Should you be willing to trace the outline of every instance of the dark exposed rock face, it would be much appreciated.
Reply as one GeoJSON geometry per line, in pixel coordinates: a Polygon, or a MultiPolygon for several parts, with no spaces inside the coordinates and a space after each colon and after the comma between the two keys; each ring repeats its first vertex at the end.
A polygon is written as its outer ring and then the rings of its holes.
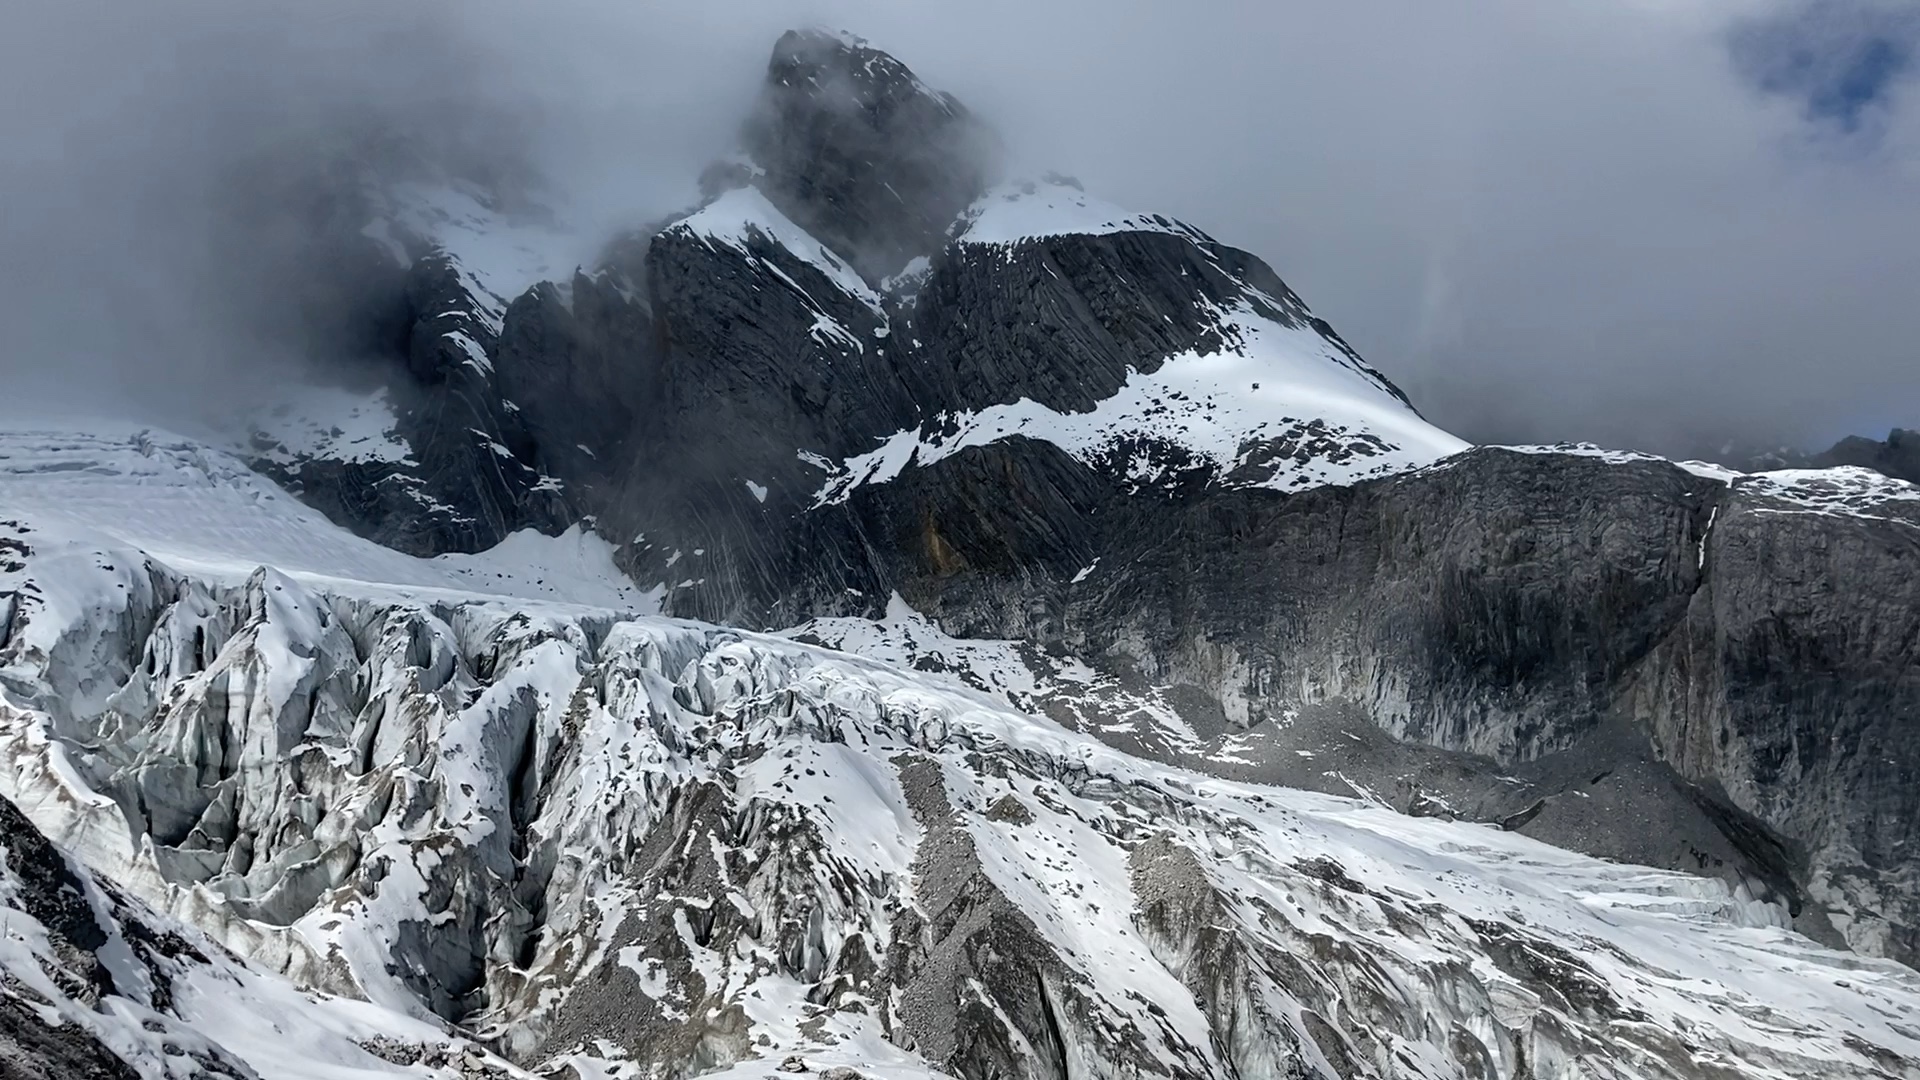
{"type": "Polygon", "coordinates": [[[901,62],[850,37],[815,31],[791,31],[776,42],[758,108],[744,131],[744,147],[765,175],[764,188],[781,210],[876,281],[898,270],[914,256],[936,251],[949,224],[985,187],[991,137],[952,96],[927,87],[901,62]]]}
{"type": "Polygon", "coordinates": [[[15,998],[0,996],[0,1074],[21,1080],[135,1080],[140,1075],[112,1053],[92,1034],[70,1026],[50,1027],[28,1006],[15,998]]]}
{"type": "Polygon", "coordinates": [[[4,866],[19,885],[17,900],[24,912],[46,928],[66,966],[84,979],[86,992],[95,995],[114,993],[113,979],[96,954],[109,938],[99,924],[80,878],[62,855],[11,802],[0,798],[0,838],[4,838],[4,866]]]}
{"type": "Polygon", "coordinates": [[[1170,356],[1189,351],[1215,351],[1224,344],[1217,310],[1244,304],[1282,326],[1310,326],[1397,397],[1405,397],[1365,364],[1261,260],[1169,220],[1166,230],[1044,236],[1013,244],[959,244],[947,250],[917,295],[908,331],[923,345],[914,372],[928,387],[921,392],[944,409],[974,409],[1031,398],[1063,411],[1085,412],[1114,394],[1132,371],[1153,372],[1170,356]]]}
{"type": "Polygon", "coordinates": [[[208,960],[192,943],[143,921],[144,913],[78,871],[12,802],[0,797],[0,925],[10,934],[7,962],[32,962],[38,971],[0,970],[0,1076],[25,1080],[128,1080],[145,1074],[129,1062],[144,1060],[150,1071],[164,1053],[176,1074],[220,1080],[252,1080],[254,1072],[220,1047],[195,1036],[171,1011],[173,978],[189,964],[208,960]],[[91,1013],[146,1017],[126,1024],[153,1045],[144,1047],[126,1028],[88,1023],[91,1013]],[[135,986],[117,986],[109,969],[108,953],[113,951],[121,972],[139,983],[135,986]],[[31,950],[22,958],[18,943],[31,950]]]}
{"type": "Polygon", "coordinates": [[[593,504],[594,493],[618,474],[644,421],[645,396],[658,377],[657,338],[646,308],[611,273],[577,274],[568,286],[541,284],[514,301],[506,311],[496,359],[500,395],[514,403],[541,472],[561,479],[580,503],[593,504]]]}
{"type": "Polygon", "coordinates": [[[738,248],[681,225],[655,236],[647,256],[647,281],[658,360],[644,395],[618,499],[603,511],[619,537],[641,537],[629,549],[638,578],[705,582],[708,595],[733,597],[731,606],[763,605],[801,577],[801,568],[815,556],[787,542],[819,483],[820,469],[798,456],[801,450],[836,459],[867,449],[868,433],[912,425],[919,415],[899,376],[885,313],[873,297],[852,294],[761,231],[749,229],[738,248]]]}

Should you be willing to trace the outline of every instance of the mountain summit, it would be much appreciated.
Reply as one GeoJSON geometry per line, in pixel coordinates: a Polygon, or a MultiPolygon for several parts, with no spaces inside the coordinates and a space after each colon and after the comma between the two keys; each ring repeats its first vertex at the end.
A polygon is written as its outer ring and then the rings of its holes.
{"type": "Polygon", "coordinates": [[[743,131],[743,146],[759,186],[785,215],[851,261],[870,281],[877,282],[901,269],[910,259],[936,251],[950,222],[983,190],[994,164],[993,137],[954,97],[924,85],[905,64],[850,35],[812,30],[788,32],[776,43],[756,110],[743,131]]]}

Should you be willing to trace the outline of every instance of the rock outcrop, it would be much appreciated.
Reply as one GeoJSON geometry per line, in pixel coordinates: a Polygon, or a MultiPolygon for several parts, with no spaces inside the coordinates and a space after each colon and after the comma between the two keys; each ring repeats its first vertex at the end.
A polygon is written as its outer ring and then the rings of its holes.
{"type": "MultiPolygon", "coordinates": [[[[1561,757],[1596,775],[1622,768],[1651,749],[1711,805],[1736,810],[1711,831],[1736,852],[1721,872],[1772,884],[1793,906],[1828,911],[1856,947],[1911,958],[1913,861],[1898,823],[1917,810],[1908,778],[1920,764],[1905,720],[1920,709],[1909,644],[1920,629],[1912,569],[1920,558],[1920,492],[1860,472],[1822,489],[1698,475],[1664,462],[1482,448],[1403,477],[1276,498],[1262,491],[1209,491],[1155,501],[1106,486],[1048,447],[991,447],[871,491],[862,528],[903,553],[887,584],[956,634],[1029,640],[1060,653],[1102,659],[1157,684],[1199,691],[1195,714],[1215,712],[1237,727],[1259,727],[1312,707],[1349,706],[1398,739],[1478,755],[1509,767],[1561,757]]],[[[1692,869],[1712,869],[1702,849],[1609,848],[1599,821],[1575,845],[1692,869]]],[[[1685,831],[1682,821],[1636,821],[1631,829],[1685,831]]],[[[1525,808],[1494,803],[1484,821],[1525,808]]]]}

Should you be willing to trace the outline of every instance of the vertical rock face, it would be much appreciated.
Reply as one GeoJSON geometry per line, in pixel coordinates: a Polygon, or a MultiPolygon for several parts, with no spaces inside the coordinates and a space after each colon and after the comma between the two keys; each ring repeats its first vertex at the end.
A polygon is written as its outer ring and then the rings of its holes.
{"type": "Polygon", "coordinates": [[[809,237],[756,188],[735,189],[653,237],[646,259],[646,279],[659,358],[627,453],[619,491],[602,512],[618,536],[635,538],[629,550],[637,575],[762,609],[792,583],[811,556],[791,543],[819,481],[820,465],[866,448],[864,433],[915,423],[918,410],[902,382],[886,304],[841,255],[809,237]]]}
{"type": "Polygon", "coordinates": [[[852,36],[821,31],[791,31],[776,42],[757,110],[745,128],[743,143],[765,191],[785,215],[845,257],[865,277],[876,282],[899,271],[910,259],[937,251],[951,222],[984,189],[992,163],[991,137],[957,100],[924,84],[900,61],[852,36]]]}
{"type": "MultiPolygon", "coordinates": [[[[1712,828],[1743,854],[1725,872],[1774,881],[1794,908],[1827,909],[1847,939],[1862,949],[1911,958],[1915,862],[1901,822],[1911,813],[1920,689],[1908,672],[1920,619],[1912,569],[1920,563],[1920,497],[1898,482],[1814,473],[1796,486],[1763,477],[1710,479],[1663,462],[1480,449],[1413,476],[1273,498],[1260,491],[1204,491],[1146,500],[1103,485],[1060,455],[1027,444],[987,447],[854,497],[867,535],[891,538],[900,556],[892,586],[955,633],[1028,639],[1077,656],[1106,657],[1161,684],[1202,688],[1231,723],[1259,728],[1315,706],[1348,704],[1397,738],[1514,763],[1558,760],[1591,776],[1614,772],[1649,747],[1715,803],[1738,811],[1712,828]]],[[[1575,842],[1607,846],[1610,827],[1595,820],[1575,842]]],[[[1704,868],[1631,842],[1614,850],[1704,868]]],[[[1650,820],[1635,828],[1685,829],[1683,822],[1650,820]]]]}
{"type": "Polygon", "coordinates": [[[926,378],[937,380],[939,399],[950,409],[978,409],[1030,397],[1066,412],[1087,412],[1118,391],[1130,372],[1151,373],[1169,358],[1188,352],[1215,353],[1230,349],[1233,329],[1221,313],[1238,309],[1285,329],[1308,331],[1325,339],[1332,362],[1353,366],[1402,403],[1406,397],[1365,363],[1262,262],[1177,221],[1153,215],[1133,215],[1090,198],[1069,178],[999,186],[975,202],[954,226],[955,241],[917,292],[912,334],[925,343],[926,378]]]}
{"type": "MultiPolygon", "coordinates": [[[[408,265],[398,280],[402,335],[384,349],[356,354],[348,376],[382,386],[376,396],[350,397],[345,417],[331,394],[317,402],[297,396],[252,425],[253,462],[332,518],[381,543],[418,555],[486,549],[520,528],[562,529],[580,512],[564,499],[564,485],[545,470],[534,437],[496,372],[506,304],[487,290],[457,255],[433,246],[417,257],[399,252],[408,265]]],[[[392,255],[355,233],[386,276],[393,272],[392,255]]]]}
{"type": "Polygon", "coordinates": [[[1920,681],[1913,672],[1914,643],[1920,631],[1920,591],[1912,571],[1920,556],[1920,517],[1911,501],[1884,504],[1865,516],[1812,515],[1793,505],[1736,489],[1717,516],[1703,551],[1708,572],[1680,624],[1649,660],[1633,701],[1665,755],[1688,774],[1714,777],[1736,802],[1807,847],[1810,891],[1832,909],[1848,940],[1863,949],[1912,961],[1920,955],[1919,871],[1909,825],[1920,805],[1912,779],[1920,768],[1913,718],[1920,713],[1920,681]]]}
{"type": "Polygon", "coordinates": [[[648,309],[617,274],[604,271],[591,275],[577,271],[568,284],[540,283],[507,306],[495,361],[500,396],[513,403],[541,472],[560,479],[579,508],[596,505],[621,473],[639,433],[654,426],[648,398],[659,377],[658,338],[648,309]]]}

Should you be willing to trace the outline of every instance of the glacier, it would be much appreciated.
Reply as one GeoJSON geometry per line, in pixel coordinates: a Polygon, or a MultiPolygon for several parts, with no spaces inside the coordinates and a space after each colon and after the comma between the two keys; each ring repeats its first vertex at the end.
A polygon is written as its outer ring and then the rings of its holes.
{"type": "MultiPolygon", "coordinates": [[[[1102,693],[1092,673],[1039,662],[1012,643],[956,641],[896,600],[879,623],[847,617],[764,635],[656,616],[591,536],[521,539],[482,555],[416,560],[338,530],[218,450],[154,432],[79,435],[17,431],[0,438],[0,588],[11,596],[0,638],[0,789],[60,850],[107,938],[144,925],[191,943],[205,963],[99,945],[113,978],[103,1011],[83,1007],[55,976],[75,963],[25,905],[20,831],[6,836],[4,1000],[26,1002],[55,1030],[91,1032],[141,1076],[191,1075],[153,1047],[145,1018],[215,1061],[268,1078],[418,1074],[436,1060],[514,1075],[762,1077],[789,1067],[879,1076],[1776,1077],[1913,1075],[1920,1056],[1920,977],[1898,963],[1829,950],[1783,928],[1783,913],[1722,881],[1578,856],[1489,825],[1409,817],[1373,801],[1226,780],[1118,748],[1048,717],[1046,698],[1102,693]],[[162,967],[179,989],[161,1002],[132,968],[162,967]]],[[[1171,745],[1193,739],[1138,701],[1130,708],[1171,745]]]]}

